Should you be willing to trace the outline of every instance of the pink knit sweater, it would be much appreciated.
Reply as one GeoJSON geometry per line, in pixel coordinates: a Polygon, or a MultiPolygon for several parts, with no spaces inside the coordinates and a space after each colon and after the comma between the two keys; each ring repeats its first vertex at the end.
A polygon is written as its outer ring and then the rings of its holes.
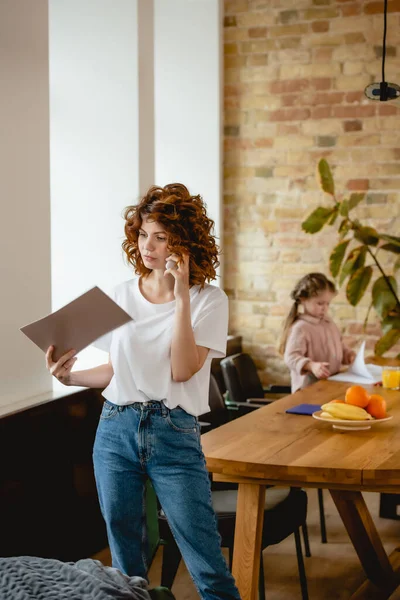
{"type": "Polygon", "coordinates": [[[310,361],[317,362],[328,362],[331,376],[339,371],[345,356],[350,352],[349,348],[343,344],[341,334],[338,328],[329,317],[321,319],[309,315],[301,314],[291,327],[287,341],[284,357],[284,362],[290,369],[292,393],[307,386],[316,381],[315,377],[312,373],[303,371],[305,364],[310,361]]]}

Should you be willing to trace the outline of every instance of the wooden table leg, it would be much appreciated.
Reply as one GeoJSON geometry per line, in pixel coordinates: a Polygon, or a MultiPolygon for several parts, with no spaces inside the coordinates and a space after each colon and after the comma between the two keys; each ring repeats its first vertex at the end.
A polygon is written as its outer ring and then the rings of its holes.
{"type": "MultiPolygon", "coordinates": [[[[393,570],[391,562],[385,551],[361,492],[355,491],[329,490],[366,574],[375,589],[380,591],[380,598],[388,598],[397,587],[399,583],[398,574],[393,570]]],[[[356,592],[354,598],[359,597],[356,592]]]]}
{"type": "Polygon", "coordinates": [[[265,485],[249,483],[239,483],[238,495],[232,572],[239,590],[242,600],[255,600],[258,593],[258,583],[260,563],[262,532],[264,515],[265,495],[265,485]]]}

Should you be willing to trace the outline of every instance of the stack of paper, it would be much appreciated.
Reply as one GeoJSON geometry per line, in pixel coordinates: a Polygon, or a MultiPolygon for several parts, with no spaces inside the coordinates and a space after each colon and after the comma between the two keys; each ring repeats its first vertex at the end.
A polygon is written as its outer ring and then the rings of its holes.
{"type": "Polygon", "coordinates": [[[329,377],[328,380],[351,382],[361,384],[371,384],[379,382],[382,380],[382,367],[377,365],[369,364],[365,364],[364,356],[365,348],[365,341],[362,343],[354,361],[352,365],[345,371],[329,377]]]}

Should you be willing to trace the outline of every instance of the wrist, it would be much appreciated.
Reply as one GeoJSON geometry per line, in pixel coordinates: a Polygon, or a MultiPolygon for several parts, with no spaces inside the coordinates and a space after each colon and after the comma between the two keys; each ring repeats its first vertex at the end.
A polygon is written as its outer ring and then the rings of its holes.
{"type": "Polygon", "coordinates": [[[190,296],[189,291],[188,289],[187,293],[183,293],[182,295],[178,295],[176,298],[176,308],[179,310],[185,309],[189,307],[190,307],[190,296]]]}
{"type": "Polygon", "coordinates": [[[68,379],[64,382],[64,385],[69,386],[77,386],[79,385],[74,378],[74,374],[72,373],[70,373],[68,379]]]}

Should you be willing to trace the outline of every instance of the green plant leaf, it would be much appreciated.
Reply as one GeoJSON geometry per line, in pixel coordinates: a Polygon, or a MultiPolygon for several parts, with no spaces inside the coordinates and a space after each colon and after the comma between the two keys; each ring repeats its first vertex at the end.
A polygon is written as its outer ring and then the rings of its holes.
{"type": "Polygon", "coordinates": [[[321,159],[318,164],[318,168],[320,179],[320,183],[323,190],[330,195],[334,196],[334,183],[331,171],[329,165],[325,159],[321,159]]]}
{"type": "Polygon", "coordinates": [[[349,200],[349,211],[356,207],[364,198],[365,196],[365,194],[359,193],[352,193],[349,200]]]}
{"type": "Polygon", "coordinates": [[[400,329],[392,328],[379,339],[375,345],[375,353],[377,356],[381,356],[391,348],[395,345],[400,338],[400,329]]]}
{"type": "Polygon", "coordinates": [[[302,224],[302,229],[307,233],[315,233],[321,230],[322,228],[328,221],[332,215],[335,209],[330,209],[322,207],[319,207],[313,211],[302,224]]]}
{"type": "Polygon", "coordinates": [[[399,329],[400,331],[400,316],[394,317],[390,316],[387,316],[382,320],[381,324],[383,333],[385,334],[392,329],[399,329]]]}
{"type": "Polygon", "coordinates": [[[340,224],[338,230],[339,234],[339,238],[342,239],[345,237],[350,230],[351,228],[351,222],[347,219],[343,219],[340,224]]]}
{"type": "MultiPolygon", "coordinates": [[[[372,299],[373,305],[380,318],[383,319],[388,316],[389,312],[395,308],[397,304],[397,301],[391,290],[385,277],[381,276],[375,282],[372,288],[372,299]]],[[[397,283],[393,276],[389,276],[388,279],[395,292],[397,293],[397,283]]]]}
{"type": "Polygon", "coordinates": [[[372,307],[372,300],[368,308],[368,310],[366,316],[364,320],[363,327],[364,331],[365,331],[367,326],[369,317],[370,311],[372,307]]]}
{"type": "Polygon", "coordinates": [[[341,265],[344,258],[345,253],[350,240],[346,240],[336,245],[331,253],[329,260],[329,265],[330,271],[333,277],[336,278],[340,270],[341,265]]]}
{"type": "Polygon", "coordinates": [[[378,234],[378,237],[381,239],[397,246],[400,246],[400,237],[383,234],[378,234]]]}
{"type": "Polygon", "coordinates": [[[362,245],[357,247],[350,252],[343,266],[340,274],[339,283],[341,285],[348,275],[354,272],[358,269],[364,266],[366,257],[366,246],[362,245]]]}
{"type": "Polygon", "coordinates": [[[363,267],[356,270],[351,276],[348,282],[346,289],[346,296],[349,302],[352,306],[356,306],[361,299],[365,292],[367,288],[372,276],[373,270],[371,266],[363,267]]]}
{"type": "Polygon", "coordinates": [[[361,227],[355,231],[355,235],[356,239],[357,239],[365,244],[375,246],[379,243],[379,234],[374,228],[370,227],[361,227]]]}
{"type": "Polygon", "coordinates": [[[345,199],[341,202],[340,207],[340,212],[341,216],[346,217],[348,217],[349,211],[349,201],[346,199],[345,199]]]}
{"type": "Polygon", "coordinates": [[[333,213],[330,219],[329,220],[328,224],[332,226],[335,222],[339,213],[339,205],[338,205],[333,209],[333,213]]]}
{"type": "Polygon", "coordinates": [[[399,246],[391,243],[389,243],[381,246],[380,245],[380,249],[386,250],[396,254],[400,254],[400,244],[399,246]]]}

